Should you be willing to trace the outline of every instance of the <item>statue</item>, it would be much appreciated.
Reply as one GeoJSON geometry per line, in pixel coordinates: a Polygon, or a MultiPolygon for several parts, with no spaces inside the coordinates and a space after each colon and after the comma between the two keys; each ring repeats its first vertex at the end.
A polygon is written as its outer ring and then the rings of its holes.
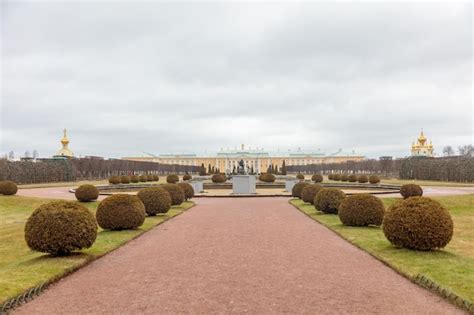
{"type": "Polygon", "coordinates": [[[246,175],[245,166],[245,164],[243,160],[240,160],[238,163],[237,174],[240,175],[246,175]]]}

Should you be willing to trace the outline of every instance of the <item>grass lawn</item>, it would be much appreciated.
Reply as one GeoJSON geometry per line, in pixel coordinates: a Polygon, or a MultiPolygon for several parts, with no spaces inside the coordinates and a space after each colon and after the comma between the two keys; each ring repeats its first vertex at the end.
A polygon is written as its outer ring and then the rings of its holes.
{"type": "MultiPolygon", "coordinates": [[[[443,204],[451,213],[454,223],[454,234],[450,243],[442,250],[423,252],[397,248],[393,247],[385,237],[381,228],[377,227],[349,227],[342,225],[337,215],[323,214],[315,210],[313,206],[298,199],[293,199],[289,202],[315,220],[326,226],[360,248],[368,252],[383,261],[402,274],[410,278],[414,278],[420,274],[429,278],[467,301],[474,302],[474,195],[463,195],[459,196],[439,197],[434,198],[443,204]]],[[[382,199],[385,205],[389,206],[399,198],[391,198],[389,199],[382,199]]]]}
{"type": "MultiPolygon", "coordinates": [[[[183,212],[193,206],[193,202],[186,202],[179,206],[173,206],[167,214],[146,218],[145,222],[139,229],[119,231],[105,231],[99,228],[97,239],[92,247],[67,257],[52,257],[46,254],[31,251],[27,246],[24,237],[24,226],[27,219],[34,209],[44,203],[51,201],[46,199],[15,196],[0,196],[0,305],[9,299],[18,295],[28,289],[36,286],[46,281],[57,279],[71,271],[113,250],[160,223],[183,212]]],[[[84,203],[91,211],[95,212],[98,202],[84,203]]]]}

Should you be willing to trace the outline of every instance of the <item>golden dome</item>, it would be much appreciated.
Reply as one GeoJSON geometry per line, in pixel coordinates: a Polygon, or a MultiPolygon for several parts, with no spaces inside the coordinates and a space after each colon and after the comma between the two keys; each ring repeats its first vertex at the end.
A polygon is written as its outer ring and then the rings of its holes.
{"type": "Polygon", "coordinates": [[[427,140],[427,139],[424,135],[423,129],[422,128],[420,136],[418,138],[418,142],[420,145],[424,145],[427,140]]]}

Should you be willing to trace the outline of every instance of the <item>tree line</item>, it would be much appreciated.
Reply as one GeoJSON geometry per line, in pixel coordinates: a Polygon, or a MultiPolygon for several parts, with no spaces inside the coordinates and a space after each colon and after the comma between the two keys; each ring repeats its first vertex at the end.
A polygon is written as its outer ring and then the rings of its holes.
{"type": "Polygon", "coordinates": [[[79,158],[81,159],[47,159],[35,162],[31,161],[10,161],[6,159],[0,159],[0,180],[11,180],[17,183],[22,184],[56,182],[83,180],[96,180],[105,179],[114,175],[128,175],[141,174],[154,175],[174,173],[181,174],[188,172],[198,172],[198,167],[191,166],[163,164],[152,162],[111,159],[107,160],[103,159],[79,158]]]}
{"type": "Polygon", "coordinates": [[[457,156],[437,158],[421,157],[412,157],[394,160],[387,157],[383,157],[378,160],[374,159],[359,161],[348,161],[344,163],[333,163],[292,166],[287,166],[287,171],[293,173],[297,172],[309,174],[319,173],[328,175],[329,174],[343,173],[350,174],[377,174],[386,177],[393,177],[403,179],[434,180],[441,181],[468,182],[474,182],[474,158],[470,155],[457,156]]]}

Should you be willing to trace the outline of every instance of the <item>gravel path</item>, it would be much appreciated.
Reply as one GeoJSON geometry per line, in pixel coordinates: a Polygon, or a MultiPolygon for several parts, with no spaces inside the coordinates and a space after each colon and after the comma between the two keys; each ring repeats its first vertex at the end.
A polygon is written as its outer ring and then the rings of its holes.
{"type": "Polygon", "coordinates": [[[84,314],[181,313],[204,314],[250,313],[255,314],[280,313],[331,313],[452,314],[462,312],[435,295],[410,282],[364,252],[351,245],[326,228],[304,215],[287,203],[288,198],[229,198],[213,199],[203,198],[196,201],[198,205],[185,213],[161,225],[131,242],[60,281],[36,299],[16,310],[16,314],[84,314]]]}

